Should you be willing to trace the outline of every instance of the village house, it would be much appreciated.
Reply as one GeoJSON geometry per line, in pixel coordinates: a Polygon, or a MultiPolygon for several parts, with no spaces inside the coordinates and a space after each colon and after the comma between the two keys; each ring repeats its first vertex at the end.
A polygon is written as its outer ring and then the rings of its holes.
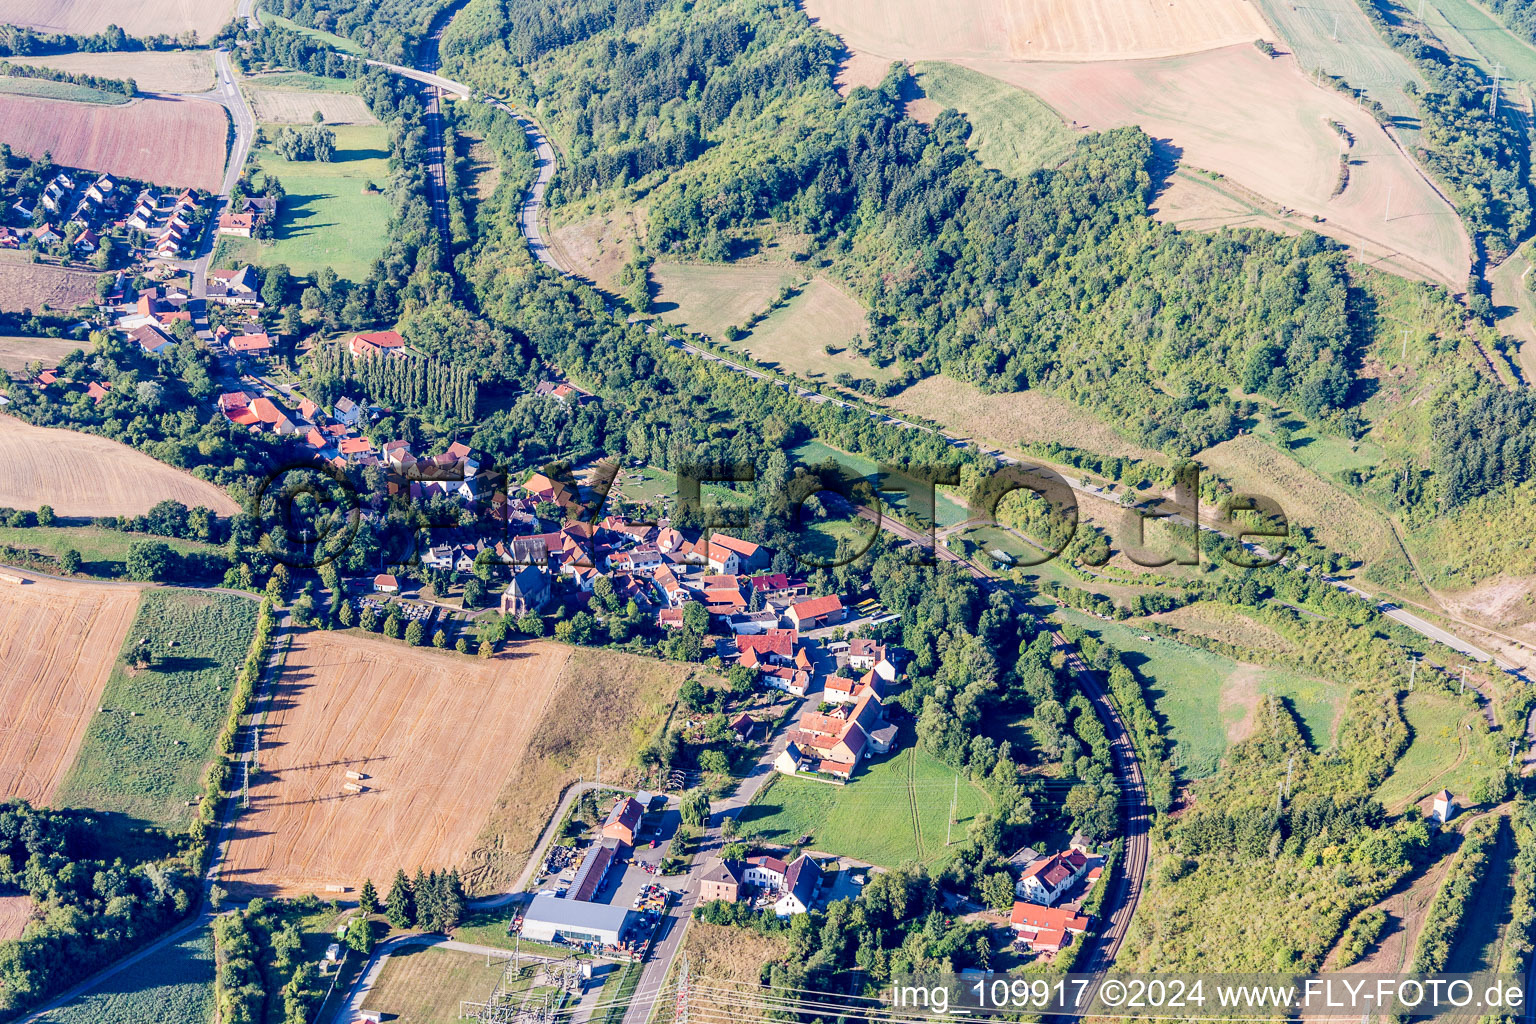
{"type": "Polygon", "coordinates": [[[373,587],[376,592],[393,594],[398,593],[400,589],[398,580],[393,574],[377,574],[373,580],[373,587]]]}
{"type": "Polygon", "coordinates": [[[213,270],[207,274],[207,299],[225,305],[259,308],[264,305],[259,296],[259,280],[255,268],[248,264],[236,270],[213,270]]]}
{"type": "Polygon", "coordinates": [[[590,393],[564,381],[545,380],[536,385],[534,394],[539,397],[544,397],[565,404],[578,404],[584,400],[591,397],[590,393]]]}
{"type": "Polygon", "coordinates": [[[256,217],[249,213],[224,212],[219,216],[217,224],[217,233],[221,235],[248,238],[253,237],[256,224],[256,217]]]}
{"type": "Polygon", "coordinates": [[[704,903],[712,902],[718,900],[731,903],[739,902],[746,886],[742,877],[743,867],[739,861],[723,860],[701,877],[699,900],[704,903]]]}
{"type": "Polygon", "coordinates": [[[1069,944],[1072,936],[1083,933],[1089,926],[1090,918],[1064,909],[1057,909],[1026,902],[1016,902],[1013,906],[1009,924],[1017,934],[1017,941],[1037,952],[1055,952],[1069,944]]]}
{"type": "Polygon", "coordinates": [[[355,357],[371,356],[378,354],[397,356],[404,356],[406,351],[404,338],[395,331],[379,331],[354,334],[349,343],[349,352],[355,357]]]}
{"type": "Polygon", "coordinates": [[[625,796],[616,800],[600,832],[606,838],[613,838],[634,847],[644,810],[643,806],[632,797],[625,796]]]}
{"type": "Polygon", "coordinates": [[[346,427],[356,426],[364,416],[365,410],[360,404],[345,396],[337,399],[333,407],[333,417],[342,425],[346,427]]]}
{"type": "Polygon", "coordinates": [[[1016,892],[1022,897],[1034,903],[1051,906],[1067,892],[1088,871],[1087,858],[1079,851],[1070,849],[1037,860],[1027,865],[1021,873],[1016,886],[1016,892]]]}
{"type": "Polygon", "coordinates": [[[157,355],[165,352],[175,344],[174,340],[157,326],[150,324],[145,324],[128,333],[128,339],[136,343],[146,352],[157,355]]]}
{"type": "Polygon", "coordinates": [[[273,347],[271,336],[265,332],[264,333],[246,334],[231,337],[227,344],[230,352],[234,355],[257,358],[269,355],[273,347]]]}
{"type": "Polygon", "coordinates": [[[886,645],[878,643],[873,639],[856,637],[849,641],[847,656],[848,667],[858,673],[873,673],[886,683],[895,683],[899,677],[900,672],[892,653],[886,645]]]}

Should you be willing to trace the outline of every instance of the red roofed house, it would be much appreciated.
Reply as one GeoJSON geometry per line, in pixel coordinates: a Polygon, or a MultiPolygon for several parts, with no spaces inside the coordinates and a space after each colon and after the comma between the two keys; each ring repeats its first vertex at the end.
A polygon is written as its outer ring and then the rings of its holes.
{"type": "Polygon", "coordinates": [[[220,215],[217,228],[219,234],[248,238],[252,237],[256,221],[255,215],[250,213],[233,213],[227,212],[220,215]]]}
{"type": "Polygon", "coordinates": [[[173,339],[155,326],[150,324],[146,324],[128,333],[129,340],[138,343],[143,350],[152,354],[158,354],[163,352],[174,344],[173,339]]]}
{"type": "Polygon", "coordinates": [[[874,671],[879,677],[887,682],[894,682],[898,673],[895,663],[889,656],[886,646],[868,638],[852,638],[848,653],[848,663],[851,668],[860,672],[874,671]]]}
{"type": "Polygon", "coordinates": [[[635,839],[644,810],[641,804],[633,798],[625,796],[617,800],[603,826],[601,833],[603,837],[617,839],[631,846],[635,845],[635,839]]]}
{"type": "Polygon", "coordinates": [[[366,438],[344,438],[337,445],[338,450],[343,456],[359,455],[372,450],[372,442],[366,438]]]}
{"type": "Polygon", "coordinates": [[[763,633],[737,635],[734,642],[743,663],[751,667],[763,664],[788,664],[792,662],[798,641],[797,631],[789,629],[771,629],[763,633]]]}
{"type": "Polygon", "coordinates": [[[790,606],[787,615],[792,625],[799,630],[813,629],[842,622],[846,612],[838,595],[829,596],[809,599],[790,606]]]}
{"type": "Polygon", "coordinates": [[[393,575],[389,574],[379,574],[374,577],[373,584],[375,590],[379,592],[388,593],[398,593],[400,588],[397,578],[393,575]]]}
{"type": "Polygon", "coordinates": [[[265,333],[234,336],[229,340],[228,345],[231,352],[244,355],[264,355],[271,351],[271,340],[269,335],[265,333]]]}
{"type": "Polygon", "coordinates": [[[104,384],[96,382],[92,382],[87,385],[86,393],[95,403],[99,404],[109,394],[110,384],[104,384]]]}
{"type": "Polygon", "coordinates": [[[380,353],[404,356],[405,350],[403,337],[395,331],[382,331],[376,332],[360,333],[353,336],[349,343],[349,350],[353,356],[371,355],[380,353]]]}
{"type": "MultiPolygon", "coordinates": [[[[710,536],[711,548],[720,547],[737,555],[740,571],[748,572],[762,567],[767,561],[766,552],[760,545],[724,534],[715,533],[710,536]]],[[[710,557],[711,564],[715,563],[713,550],[710,557]]]]}
{"type": "Polygon", "coordinates": [[[1082,933],[1089,927],[1090,918],[1064,909],[1056,909],[1026,902],[1015,902],[1010,919],[1010,924],[1019,935],[1019,940],[1030,946],[1035,952],[1056,952],[1071,942],[1069,936],[1082,933]]]}
{"type": "Polygon", "coordinates": [[[298,434],[298,429],[284,410],[269,398],[259,397],[250,403],[250,409],[261,423],[269,425],[272,432],[281,435],[298,434]]]}
{"type": "Polygon", "coordinates": [[[228,421],[234,424],[248,427],[260,422],[259,418],[249,406],[249,397],[242,392],[222,393],[218,400],[218,408],[228,421]]]}
{"type": "Polygon", "coordinates": [[[1032,901],[1047,906],[1054,904],[1087,870],[1086,858],[1078,850],[1069,850],[1036,860],[1025,868],[1016,887],[1018,892],[1032,901]]]}

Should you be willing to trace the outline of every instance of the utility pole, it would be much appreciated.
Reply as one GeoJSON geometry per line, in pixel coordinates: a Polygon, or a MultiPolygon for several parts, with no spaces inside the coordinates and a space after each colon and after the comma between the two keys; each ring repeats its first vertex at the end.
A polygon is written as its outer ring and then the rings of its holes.
{"type": "Polygon", "coordinates": [[[957,815],[958,791],[958,784],[959,780],[958,773],[956,773],[955,780],[954,794],[952,800],[951,811],[947,828],[946,837],[946,847],[952,844],[952,828],[957,815]]]}
{"type": "Polygon", "coordinates": [[[1390,221],[1390,208],[1392,193],[1392,187],[1389,183],[1387,191],[1385,212],[1384,215],[1384,223],[1390,221]]]}
{"type": "Polygon", "coordinates": [[[1493,79],[1492,88],[1490,96],[1490,112],[1493,116],[1497,116],[1497,107],[1500,78],[1502,67],[1500,63],[1495,63],[1493,71],[1493,79]]]}
{"type": "Polygon", "coordinates": [[[1401,333],[1403,341],[1400,361],[1406,361],[1406,348],[1410,332],[1409,328],[1403,328],[1401,333]]]}
{"type": "Polygon", "coordinates": [[[1512,766],[1517,742],[1513,737],[1510,741],[1510,752],[1508,765],[1512,766]]]}
{"type": "Polygon", "coordinates": [[[595,782],[599,784],[601,783],[601,762],[602,758],[600,753],[598,753],[596,761],[596,775],[595,782]]]}
{"type": "Polygon", "coordinates": [[[1339,15],[1336,11],[1333,29],[1333,41],[1338,41],[1339,15]]]}
{"type": "Polygon", "coordinates": [[[1464,693],[1466,677],[1466,667],[1464,664],[1461,668],[1461,675],[1460,684],[1458,692],[1459,694],[1464,693]]]}
{"type": "Polygon", "coordinates": [[[1282,809],[1282,797],[1284,781],[1277,784],[1277,792],[1276,813],[1279,814],[1282,809]]]}
{"type": "Polygon", "coordinates": [[[1409,688],[1411,692],[1414,688],[1414,680],[1416,673],[1416,668],[1419,660],[1415,658],[1410,658],[1410,667],[1411,665],[1409,688]]]}
{"type": "Polygon", "coordinates": [[[1292,776],[1294,767],[1294,751],[1290,756],[1285,780],[1284,793],[1286,799],[1289,799],[1289,791],[1291,787],[1292,776]]]}

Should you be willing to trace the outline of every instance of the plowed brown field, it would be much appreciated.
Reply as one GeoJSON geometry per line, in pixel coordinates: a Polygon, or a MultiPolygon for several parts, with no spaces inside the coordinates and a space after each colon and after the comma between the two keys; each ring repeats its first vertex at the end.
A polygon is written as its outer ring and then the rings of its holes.
{"type": "MultiPolygon", "coordinates": [[[[0,670],[0,800],[19,798],[46,804],[71,765],[138,606],[139,587],[64,582],[38,578],[23,586],[0,580],[0,670]]],[[[0,938],[4,938],[5,914],[0,911],[0,938]]]]}
{"type": "Polygon", "coordinates": [[[314,631],[297,636],[272,701],[262,741],[261,769],[250,782],[251,809],[240,817],[225,865],[223,883],[249,893],[324,892],[327,886],[359,887],[366,877],[385,885],[397,868],[445,868],[462,863],[490,813],[506,778],[526,750],[571,652],[554,643],[525,643],[489,661],[348,634],[314,631]],[[345,792],[348,770],[366,774],[361,793],[345,792]]]}
{"type": "Polygon", "coordinates": [[[228,118],[222,107],[209,101],[161,98],[136,100],[121,106],[103,106],[0,93],[0,140],[19,152],[37,159],[50,152],[55,163],[97,171],[105,171],[166,186],[196,187],[216,192],[221,188],[226,149],[228,118]]]}
{"type": "Polygon", "coordinates": [[[34,510],[47,503],[61,516],[110,516],[143,514],[159,501],[173,499],[189,506],[204,506],[224,516],[240,512],[240,506],[222,489],[111,439],[68,430],[37,427],[10,416],[0,416],[0,507],[34,510]]]}

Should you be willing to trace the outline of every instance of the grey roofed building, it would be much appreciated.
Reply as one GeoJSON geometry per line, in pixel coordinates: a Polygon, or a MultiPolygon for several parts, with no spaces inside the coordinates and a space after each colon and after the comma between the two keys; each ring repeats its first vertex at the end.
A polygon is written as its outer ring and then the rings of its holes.
{"type": "Polygon", "coordinates": [[[534,565],[527,565],[516,571],[501,598],[501,610],[503,614],[520,616],[540,609],[549,601],[551,594],[550,574],[542,568],[534,565]]]}
{"type": "Polygon", "coordinates": [[[594,942],[605,945],[618,945],[630,914],[627,908],[540,895],[533,898],[524,914],[522,936],[531,940],[548,942],[558,940],[574,943],[594,942]]]}

